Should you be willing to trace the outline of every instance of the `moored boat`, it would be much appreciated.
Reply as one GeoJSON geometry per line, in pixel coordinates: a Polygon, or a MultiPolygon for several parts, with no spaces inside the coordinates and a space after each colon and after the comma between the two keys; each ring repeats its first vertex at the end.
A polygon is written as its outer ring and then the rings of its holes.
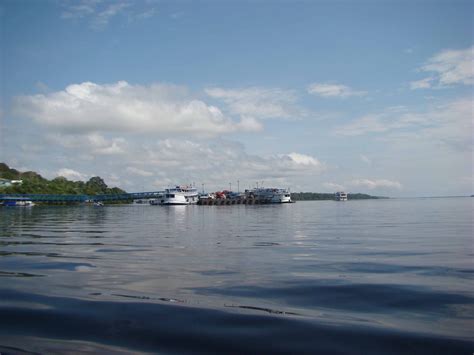
{"type": "Polygon", "coordinates": [[[154,205],[183,205],[196,204],[199,199],[199,195],[197,189],[191,186],[177,186],[173,188],[166,189],[162,197],[149,202],[154,205]]]}
{"type": "Polygon", "coordinates": [[[247,194],[254,196],[255,198],[267,201],[269,203],[292,203],[291,196],[290,192],[286,189],[274,188],[258,188],[247,192],[247,194]]]}

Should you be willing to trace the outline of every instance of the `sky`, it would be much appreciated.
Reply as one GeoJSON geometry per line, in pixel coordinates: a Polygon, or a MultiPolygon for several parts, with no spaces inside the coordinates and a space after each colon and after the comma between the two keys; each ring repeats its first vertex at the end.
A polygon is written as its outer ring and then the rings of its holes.
{"type": "Polygon", "coordinates": [[[129,192],[161,190],[178,184],[192,184],[207,191],[265,186],[288,188],[292,191],[332,192],[341,190],[393,197],[473,195],[473,71],[474,51],[473,28],[474,2],[457,0],[266,1],[66,0],[1,0],[0,11],[0,161],[21,171],[34,170],[48,178],[63,176],[74,181],[101,175],[109,186],[118,186],[129,192]]]}

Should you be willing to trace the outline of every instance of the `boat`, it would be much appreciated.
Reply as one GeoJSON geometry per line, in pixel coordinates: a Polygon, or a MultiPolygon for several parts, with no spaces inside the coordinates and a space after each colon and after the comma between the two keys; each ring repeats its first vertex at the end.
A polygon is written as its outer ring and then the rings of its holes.
{"type": "Polygon", "coordinates": [[[31,207],[35,205],[32,201],[26,198],[14,197],[12,198],[3,198],[3,202],[4,203],[0,204],[6,207],[31,207]]]}
{"type": "Polygon", "coordinates": [[[335,193],[335,200],[338,201],[347,201],[348,199],[347,193],[342,191],[340,191],[335,193]]]}
{"type": "Polygon", "coordinates": [[[201,200],[212,200],[216,198],[216,195],[211,193],[206,193],[202,192],[201,194],[200,192],[198,199],[201,200]]]}
{"type": "Polygon", "coordinates": [[[177,186],[173,188],[166,189],[164,193],[161,198],[150,201],[150,204],[155,205],[183,205],[196,204],[199,199],[199,195],[197,189],[191,186],[177,186]]]}
{"type": "MultiPolygon", "coordinates": [[[[250,195],[258,199],[266,201],[269,203],[292,203],[291,196],[290,192],[288,190],[279,188],[257,188],[250,191],[250,195]]],[[[248,190],[246,194],[249,194],[248,190]]]]}

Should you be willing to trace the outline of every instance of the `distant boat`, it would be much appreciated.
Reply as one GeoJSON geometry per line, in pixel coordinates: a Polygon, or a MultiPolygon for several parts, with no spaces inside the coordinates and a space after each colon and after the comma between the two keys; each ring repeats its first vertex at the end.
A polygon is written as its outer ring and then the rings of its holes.
{"type": "Polygon", "coordinates": [[[347,201],[348,199],[347,193],[345,192],[339,191],[341,192],[336,192],[335,195],[335,200],[338,201],[347,201]]]}
{"type": "Polygon", "coordinates": [[[100,201],[96,201],[95,203],[94,201],[94,206],[97,207],[103,207],[104,205],[104,203],[100,201]]]}

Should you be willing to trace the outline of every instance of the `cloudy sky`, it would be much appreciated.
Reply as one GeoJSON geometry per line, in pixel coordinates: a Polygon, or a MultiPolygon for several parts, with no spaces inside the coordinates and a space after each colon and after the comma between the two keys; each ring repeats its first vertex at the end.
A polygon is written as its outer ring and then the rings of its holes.
{"type": "Polygon", "coordinates": [[[36,0],[5,0],[0,3],[0,74],[1,90],[0,113],[0,160],[20,170],[36,170],[46,177],[62,176],[79,181],[99,174],[109,184],[129,191],[158,190],[174,184],[193,183],[208,190],[231,188],[247,188],[257,185],[288,187],[293,191],[333,192],[337,190],[392,196],[466,195],[473,193],[473,2],[469,0],[293,1],[226,1],[36,0]]]}

